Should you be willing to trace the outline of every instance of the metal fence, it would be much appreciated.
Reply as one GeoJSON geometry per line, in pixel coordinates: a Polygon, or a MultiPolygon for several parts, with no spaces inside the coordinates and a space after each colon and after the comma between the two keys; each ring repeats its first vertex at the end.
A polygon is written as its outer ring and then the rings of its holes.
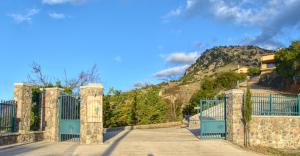
{"type": "Polygon", "coordinates": [[[12,101],[0,101],[0,133],[3,133],[14,132],[15,117],[16,113],[16,106],[15,101],[11,100],[12,101]]]}
{"type": "Polygon", "coordinates": [[[290,95],[268,94],[253,94],[252,97],[253,111],[253,115],[262,115],[281,116],[300,116],[300,96],[294,95],[296,96],[290,95]]]}

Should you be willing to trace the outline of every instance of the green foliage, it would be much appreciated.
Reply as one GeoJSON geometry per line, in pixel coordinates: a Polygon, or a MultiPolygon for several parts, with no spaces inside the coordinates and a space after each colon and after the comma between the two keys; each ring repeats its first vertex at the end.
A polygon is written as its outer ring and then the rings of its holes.
{"type": "Polygon", "coordinates": [[[252,117],[252,103],[251,96],[252,98],[251,92],[249,87],[247,87],[246,95],[245,100],[243,112],[243,119],[245,124],[246,122],[246,124],[250,122],[252,117]]]}
{"type": "Polygon", "coordinates": [[[68,87],[64,87],[63,90],[64,88],[64,93],[68,94],[72,94],[73,92],[72,88],[68,87]]]}
{"type": "Polygon", "coordinates": [[[40,92],[41,94],[40,88],[33,88],[32,91],[32,102],[31,111],[30,115],[31,115],[30,125],[30,129],[33,130],[39,130],[40,122],[40,115],[39,111],[40,105],[39,107],[40,101],[40,92]]]}
{"type": "Polygon", "coordinates": [[[166,121],[166,104],[164,100],[159,96],[159,90],[152,88],[151,87],[146,93],[142,94],[138,97],[137,110],[136,114],[138,123],[136,124],[146,124],[161,123],[166,121]]]}
{"type": "Polygon", "coordinates": [[[296,84],[297,82],[300,83],[300,41],[294,41],[288,48],[282,49],[275,53],[276,72],[265,74],[260,77],[260,85],[275,88],[290,88],[290,87],[293,83],[296,84]]]}
{"type": "Polygon", "coordinates": [[[220,91],[235,88],[236,86],[237,81],[242,81],[246,79],[246,75],[245,74],[241,74],[234,72],[222,72],[224,73],[219,73],[214,76],[215,77],[205,78],[202,82],[200,88],[197,92],[193,94],[190,100],[190,104],[186,106],[183,110],[183,114],[187,114],[192,115],[197,113],[197,111],[193,108],[199,105],[200,101],[200,99],[209,98],[213,98],[217,96],[220,91]]]}
{"type": "Polygon", "coordinates": [[[57,81],[55,85],[57,87],[62,88],[62,86],[61,81],[57,81]]]}
{"type": "Polygon", "coordinates": [[[133,99],[131,107],[130,121],[130,125],[136,125],[137,123],[137,115],[136,113],[137,111],[138,95],[137,91],[134,91],[133,99]]]}
{"type": "Polygon", "coordinates": [[[249,122],[251,121],[252,117],[252,103],[251,96],[252,98],[251,92],[249,87],[247,87],[246,95],[243,108],[243,114],[244,130],[245,140],[244,145],[247,147],[249,143],[249,122]]]}
{"type": "Polygon", "coordinates": [[[290,79],[295,80],[295,78],[300,76],[300,41],[294,41],[288,48],[279,50],[276,54],[275,56],[276,66],[276,70],[279,75],[283,78],[286,79],[290,79]]]}
{"type": "Polygon", "coordinates": [[[260,69],[257,67],[251,67],[250,69],[249,67],[248,74],[250,76],[256,76],[260,74],[260,69]]]}
{"type": "Polygon", "coordinates": [[[245,74],[241,74],[234,72],[226,72],[218,74],[215,80],[216,89],[217,88],[230,89],[236,87],[237,83],[237,81],[245,80],[246,79],[246,75],[245,74]]]}
{"type": "Polygon", "coordinates": [[[135,90],[130,92],[122,93],[111,88],[111,93],[104,97],[104,127],[115,127],[132,125],[151,124],[155,123],[159,123],[167,121],[167,107],[165,101],[159,95],[159,89],[151,87],[145,91],[139,90],[135,90]]]}

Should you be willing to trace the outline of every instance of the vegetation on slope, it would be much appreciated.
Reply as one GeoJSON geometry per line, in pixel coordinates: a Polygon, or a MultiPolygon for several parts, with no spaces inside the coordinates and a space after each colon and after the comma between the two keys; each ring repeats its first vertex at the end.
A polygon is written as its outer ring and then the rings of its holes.
{"type": "Polygon", "coordinates": [[[167,105],[163,99],[159,95],[159,91],[156,87],[152,87],[145,90],[136,90],[124,93],[115,90],[111,90],[109,95],[104,97],[104,127],[115,127],[133,125],[153,124],[158,123],[167,122],[167,105]]]}
{"type": "Polygon", "coordinates": [[[181,80],[185,81],[189,81],[193,82],[193,81],[202,79],[204,75],[208,75],[206,74],[217,72],[217,69],[224,67],[231,64],[236,65],[234,69],[236,69],[237,65],[244,66],[259,66],[261,56],[264,54],[268,53],[272,53],[275,51],[267,50],[254,46],[219,46],[207,50],[197,59],[196,63],[195,63],[188,68],[185,74],[182,78],[181,80]]]}
{"type": "MultiPolygon", "coordinates": [[[[268,53],[272,53],[273,51],[266,50],[253,46],[220,46],[205,51],[189,69],[188,69],[183,77],[177,81],[168,82],[164,82],[157,85],[152,85],[139,89],[123,93],[120,92],[112,93],[105,97],[104,105],[105,127],[113,127],[131,125],[148,124],[165,122],[170,121],[176,121],[181,120],[183,115],[195,113],[194,107],[199,103],[200,98],[212,98],[216,96],[222,96],[222,91],[233,88],[236,86],[238,80],[242,81],[247,77],[244,75],[235,73],[234,70],[236,70],[238,66],[258,66],[261,55],[268,53]]],[[[253,68],[252,74],[257,75],[257,68],[253,68]]]]}
{"type": "MultiPolygon", "coordinates": [[[[292,43],[288,48],[282,49],[275,53],[275,57],[276,71],[270,74],[263,75],[261,78],[261,84],[267,86],[275,88],[290,88],[295,85],[296,86],[300,84],[300,41],[294,41],[296,42],[292,42],[292,43]]],[[[300,91],[299,89],[295,91],[300,91]]]]}
{"type": "Polygon", "coordinates": [[[230,89],[235,88],[237,84],[237,81],[243,81],[247,78],[245,74],[241,74],[234,72],[225,72],[223,73],[218,73],[213,77],[207,77],[203,80],[201,85],[198,91],[193,94],[190,100],[190,103],[183,110],[183,114],[187,114],[192,115],[196,114],[198,112],[193,108],[200,105],[199,104],[200,99],[207,98],[213,98],[217,97],[221,98],[225,95],[221,94],[221,90],[222,91],[230,89]]]}

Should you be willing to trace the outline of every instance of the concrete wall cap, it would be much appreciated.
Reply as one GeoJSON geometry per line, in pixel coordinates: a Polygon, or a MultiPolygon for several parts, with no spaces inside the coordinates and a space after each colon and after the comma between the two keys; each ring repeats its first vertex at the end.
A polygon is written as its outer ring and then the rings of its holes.
{"type": "Polygon", "coordinates": [[[231,89],[233,90],[229,90],[224,93],[226,94],[243,94],[244,92],[244,90],[240,89],[231,89]]]}
{"type": "Polygon", "coordinates": [[[103,85],[99,83],[89,83],[88,85],[79,87],[82,89],[85,88],[103,88],[103,85]]]}
{"type": "Polygon", "coordinates": [[[14,86],[30,86],[31,87],[35,85],[28,83],[27,83],[14,83],[14,86]]]}

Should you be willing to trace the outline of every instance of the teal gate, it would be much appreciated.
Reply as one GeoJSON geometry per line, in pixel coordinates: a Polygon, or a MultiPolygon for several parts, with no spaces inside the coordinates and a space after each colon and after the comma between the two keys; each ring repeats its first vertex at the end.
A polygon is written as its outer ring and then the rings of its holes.
{"type": "Polygon", "coordinates": [[[70,95],[61,95],[60,98],[60,121],[59,134],[59,138],[61,142],[65,141],[69,141],[76,142],[80,141],[80,100],[78,96],[70,95]]]}
{"type": "Polygon", "coordinates": [[[214,139],[221,138],[226,139],[226,98],[222,99],[210,99],[200,100],[200,138],[203,139],[214,139]]]}

